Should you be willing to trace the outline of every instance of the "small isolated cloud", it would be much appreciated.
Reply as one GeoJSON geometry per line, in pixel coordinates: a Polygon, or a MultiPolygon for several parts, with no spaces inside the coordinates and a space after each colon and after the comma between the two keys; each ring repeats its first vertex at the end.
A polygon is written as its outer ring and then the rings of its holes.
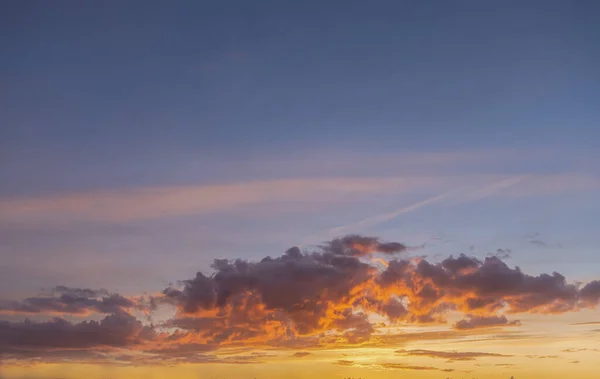
{"type": "Polygon", "coordinates": [[[590,326],[596,325],[600,325],[600,321],[591,321],[589,322],[583,322],[570,324],[570,325],[577,326],[583,326],[592,325],[590,326]]]}
{"type": "Polygon", "coordinates": [[[395,370],[407,370],[428,371],[432,371],[453,372],[455,369],[446,369],[438,368],[431,366],[426,366],[414,365],[399,363],[382,363],[380,364],[376,364],[376,366],[386,369],[395,370]]]}
{"type": "Polygon", "coordinates": [[[541,239],[541,235],[538,233],[533,233],[533,234],[526,236],[526,239],[529,244],[542,248],[562,248],[562,244],[558,243],[549,243],[541,239]]]}
{"type": "Polygon", "coordinates": [[[293,354],[293,357],[300,358],[305,357],[313,354],[309,352],[297,352],[293,354]]]}
{"type": "Polygon", "coordinates": [[[516,326],[520,325],[520,321],[516,320],[510,321],[504,316],[475,316],[469,315],[468,317],[455,323],[453,327],[456,329],[461,330],[490,327],[505,326],[516,326]]]}
{"type": "Polygon", "coordinates": [[[396,242],[383,242],[379,239],[374,237],[355,235],[348,235],[344,237],[334,239],[321,246],[321,249],[326,252],[330,252],[334,254],[341,255],[357,256],[357,257],[369,255],[378,252],[384,254],[391,255],[407,251],[408,247],[402,243],[396,242]]]}
{"type": "Polygon", "coordinates": [[[559,356],[557,355],[525,355],[526,358],[535,359],[552,359],[559,358],[559,356]]]}
{"type": "Polygon", "coordinates": [[[344,366],[363,367],[370,368],[377,368],[389,370],[403,370],[426,371],[430,371],[453,372],[455,369],[446,369],[429,366],[413,365],[401,363],[359,363],[354,361],[348,360],[338,360],[334,363],[337,365],[344,366]]]}
{"type": "Polygon", "coordinates": [[[94,313],[109,314],[121,312],[134,308],[141,307],[132,300],[115,293],[110,293],[103,289],[98,290],[77,288],[72,288],[64,286],[57,286],[51,290],[49,294],[27,298],[21,301],[0,301],[0,313],[21,314],[53,314],[58,315],[62,314],[83,315],[94,313]]]}
{"type": "Polygon", "coordinates": [[[588,348],[570,348],[562,350],[562,352],[571,353],[581,352],[585,351],[596,352],[600,352],[600,349],[588,348]]]}
{"type": "Polygon", "coordinates": [[[423,356],[433,358],[438,358],[445,359],[449,361],[469,361],[474,360],[481,357],[512,357],[512,355],[499,354],[495,353],[477,352],[469,352],[447,351],[439,351],[416,349],[418,350],[397,350],[396,353],[407,356],[423,356]]]}

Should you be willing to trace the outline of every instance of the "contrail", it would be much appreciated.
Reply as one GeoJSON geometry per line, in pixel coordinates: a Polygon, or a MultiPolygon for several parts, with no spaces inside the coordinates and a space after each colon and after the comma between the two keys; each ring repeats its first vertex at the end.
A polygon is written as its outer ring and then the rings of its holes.
{"type": "Polygon", "coordinates": [[[453,194],[453,192],[448,192],[421,201],[402,208],[392,212],[375,215],[357,222],[333,228],[326,233],[329,235],[339,235],[346,232],[350,229],[354,229],[370,227],[393,219],[402,214],[413,211],[425,206],[439,202],[447,198],[453,194]]]}
{"type": "MultiPolygon", "coordinates": [[[[463,188],[443,193],[412,204],[392,212],[384,213],[375,215],[353,223],[340,226],[330,229],[324,233],[318,235],[328,238],[342,235],[351,231],[356,233],[362,228],[368,228],[391,220],[402,214],[408,213],[428,205],[438,203],[464,191],[464,186],[463,188]]],[[[516,184],[524,179],[524,176],[513,176],[476,190],[468,192],[464,195],[464,200],[459,203],[470,202],[483,199],[492,195],[500,190],[507,188],[516,184]]],[[[315,238],[314,234],[311,239],[315,238]]],[[[310,240],[305,238],[304,241],[310,240]]]]}

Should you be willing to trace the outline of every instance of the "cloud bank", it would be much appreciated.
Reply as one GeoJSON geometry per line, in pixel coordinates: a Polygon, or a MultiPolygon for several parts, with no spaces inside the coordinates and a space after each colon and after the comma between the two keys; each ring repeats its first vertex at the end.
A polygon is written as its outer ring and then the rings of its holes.
{"type": "MultiPolygon", "coordinates": [[[[284,348],[303,350],[293,356],[302,357],[308,354],[307,350],[326,347],[384,343],[394,337],[385,334],[382,328],[407,324],[444,324],[452,311],[463,315],[463,319],[453,324],[449,334],[471,333],[477,329],[520,325],[513,315],[528,313],[561,313],[596,307],[600,300],[600,280],[584,284],[570,283],[559,273],[531,275],[509,266],[496,256],[480,259],[463,255],[449,257],[438,263],[407,256],[409,250],[405,244],[385,241],[372,237],[351,235],[329,241],[313,251],[302,251],[294,246],[278,257],[267,256],[259,261],[215,259],[210,274],[201,272],[152,296],[129,298],[103,290],[79,289],[58,286],[50,294],[0,304],[0,312],[31,315],[96,314],[104,317],[97,321],[73,322],[58,318],[43,322],[0,322],[0,351],[15,357],[26,352],[43,358],[47,352],[77,349],[125,349],[139,351],[146,359],[170,357],[178,359],[225,348],[241,347],[284,348]],[[139,319],[134,314],[149,315],[160,306],[174,307],[175,315],[167,321],[153,324],[139,319]],[[372,263],[374,259],[384,257],[389,264],[384,270],[372,263]],[[375,316],[384,318],[386,322],[375,322],[375,316]]],[[[468,360],[492,355],[481,353],[436,352],[423,350],[401,350],[398,354],[437,357],[449,360],[468,360]]],[[[389,366],[395,369],[418,369],[389,366]]]]}

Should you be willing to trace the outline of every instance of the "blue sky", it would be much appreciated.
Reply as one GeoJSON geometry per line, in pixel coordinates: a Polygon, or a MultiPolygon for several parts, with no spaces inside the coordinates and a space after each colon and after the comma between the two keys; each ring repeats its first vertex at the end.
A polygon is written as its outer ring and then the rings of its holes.
{"type": "Polygon", "coordinates": [[[512,262],[537,272],[559,269],[571,278],[585,280],[599,275],[595,233],[600,225],[598,153],[600,102],[598,5],[595,1],[456,2],[344,1],[258,1],[181,2],[176,8],[159,1],[97,2],[14,2],[3,4],[0,14],[0,127],[0,237],[0,287],[5,297],[59,284],[106,286],[108,276],[115,290],[127,292],[152,291],[204,268],[216,257],[260,258],[266,254],[278,254],[293,244],[315,244],[333,236],[335,227],[425,246],[423,255],[470,253],[481,256],[499,249],[513,249],[512,262]],[[408,207],[393,217],[382,217],[408,207]]]}

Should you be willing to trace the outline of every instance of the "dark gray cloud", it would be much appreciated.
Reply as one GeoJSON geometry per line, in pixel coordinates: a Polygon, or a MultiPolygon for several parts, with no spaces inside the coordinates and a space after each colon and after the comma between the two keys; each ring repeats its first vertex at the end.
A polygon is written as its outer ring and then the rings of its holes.
{"type": "Polygon", "coordinates": [[[154,337],[154,332],[151,328],[143,326],[141,322],[131,315],[124,313],[110,314],[100,321],[85,321],[78,323],[72,323],[66,320],[57,318],[46,322],[33,322],[29,321],[17,322],[0,321],[0,350],[7,351],[12,351],[16,349],[81,349],[95,347],[122,347],[131,346],[154,337]]]}
{"type": "Polygon", "coordinates": [[[71,314],[78,315],[92,313],[97,313],[110,314],[120,312],[137,306],[133,301],[118,294],[110,293],[103,289],[99,290],[76,288],[71,288],[63,286],[57,286],[51,290],[49,294],[27,298],[21,301],[0,301],[0,313],[11,313],[34,314],[44,313],[57,314],[71,314]]]}
{"type": "Polygon", "coordinates": [[[407,246],[401,243],[395,242],[382,242],[379,238],[366,236],[354,235],[347,235],[347,236],[334,239],[321,246],[322,250],[338,255],[363,256],[378,252],[389,255],[405,252],[409,249],[407,246]]]}
{"type": "Polygon", "coordinates": [[[600,280],[595,280],[588,283],[581,289],[580,293],[580,297],[582,301],[591,306],[596,306],[600,301],[600,280]]]}

